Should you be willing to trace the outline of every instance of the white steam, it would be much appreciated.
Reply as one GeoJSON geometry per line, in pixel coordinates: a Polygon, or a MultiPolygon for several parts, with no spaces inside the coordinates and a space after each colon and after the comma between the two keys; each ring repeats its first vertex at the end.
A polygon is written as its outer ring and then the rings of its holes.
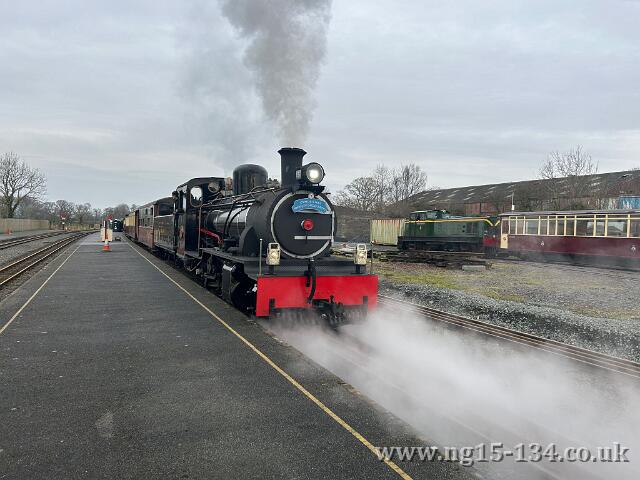
{"type": "Polygon", "coordinates": [[[331,0],[224,0],[222,4],[223,14],[248,43],[244,57],[244,63],[250,70],[265,113],[278,128],[282,145],[302,145],[307,135],[315,106],[313,93],[319,78],[321,66],[326,55],[327,33],[331,11],[331,0]]]}
{"type": "Polygon", "coordinates": [[[578,479],[640,478],[640,409],[640,384],[637,378],[630,378],[600,370],[591,371],[568,360],[480,335],[464,334],[441,325],[431,324],[418,314],[403,314],[382,308],[362,324],[345,326],[340,336],[322,329],[285,329],[272,326],[274,333],[346,381],[412,426],[424,438],[425,445],[454,446],[474,446],[479,443],[502,442],[507,450],[519,443],[557,444],[560,454],[567,446],[588,447],[595,452],[597,446],[612,446],[615,441],[630,449],[630,463],[554,463],[544,459],[538,463],[515,463],[512,458],[500,463],[484,463],[475,466],[492,478],[531,479],[553,478],[578,479]]]}

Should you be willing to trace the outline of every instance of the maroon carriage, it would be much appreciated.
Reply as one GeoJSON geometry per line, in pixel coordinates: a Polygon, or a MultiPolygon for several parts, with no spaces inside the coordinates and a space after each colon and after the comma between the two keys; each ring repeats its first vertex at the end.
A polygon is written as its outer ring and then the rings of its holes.
{"type": "Polygon", "coordinates": [[[640,267],[640,210],[585,210],[579,211],[511,212],[500,215],[502,226],[500,248],[512,254],[527,258],[536,258],[577,261],[603,265],[640,267]]]}

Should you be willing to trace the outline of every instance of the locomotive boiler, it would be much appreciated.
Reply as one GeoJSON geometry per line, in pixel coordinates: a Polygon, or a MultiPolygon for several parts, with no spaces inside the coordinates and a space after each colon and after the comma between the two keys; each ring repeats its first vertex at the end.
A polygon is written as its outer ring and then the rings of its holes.
{"type": "Polygon", "coordinates": [[[314,162],[303,165],[304,150],[297,148],[283,148],[279,150],[281,164],[281,183],[270,181],[263,166],[248,164],[238,166],[233,173],[233,181],[220,177],[194,178],[179,186],[172,194],[173,210],[169,215],[166,211],[166,199],[159,200],[150,210],[159,214],[153,217],[153,249],[171,257],[203,281],[204,285],[237,307],[260,317],[269,317],[283,313],[304,314],[314,312],[333,325],[352,317],[359,316],[375,306],[377,301],[377,277],[366,273],[367,251],[363,244],[357,248],[353,259],[333,258],[330,252],[337,225],[336,212],[322,183],[326,172],[321,165],[314,162]]]}

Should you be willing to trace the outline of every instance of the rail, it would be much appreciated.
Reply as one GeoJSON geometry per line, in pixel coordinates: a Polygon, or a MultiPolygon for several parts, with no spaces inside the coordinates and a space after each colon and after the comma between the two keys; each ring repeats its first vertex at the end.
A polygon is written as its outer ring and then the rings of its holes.
{"type": "Polygon", "coordinates": [[[46,259],[50,257],[70,244],[87,235],[94,232],[83,232],[72,235],[35,251],[29,253],[6,265],[0,267],[0,287],[3,287],[46,259]]]}
{"type": "Polygon", "coordinates": [[[640,363],[608,355],[598,352],[552,340],[500,326],[450,313],[383,295],[379,295],[379,303],[416,311],[426,317],[463,328],[531,347],[553,354],[561,356],[583,363],[633,377],[640,378],[640,363]]]}

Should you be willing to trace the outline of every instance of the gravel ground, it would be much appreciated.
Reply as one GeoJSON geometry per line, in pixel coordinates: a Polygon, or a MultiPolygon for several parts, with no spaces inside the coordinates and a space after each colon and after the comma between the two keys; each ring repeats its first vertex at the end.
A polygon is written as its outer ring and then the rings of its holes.
{"type": "Polygon", "coordinates": [[[502,262],[496,262],[492,269],[482,272],[468,272],[449,270],[418,264],[399,264],[388,263],[375,265],[374,270],[380,277],[381,293],[451,312],[487,321],[492,323],[640,362],[640,307],[637,300],[640,296],[640,273],[605,270],[583,267],[502,262]]]}

